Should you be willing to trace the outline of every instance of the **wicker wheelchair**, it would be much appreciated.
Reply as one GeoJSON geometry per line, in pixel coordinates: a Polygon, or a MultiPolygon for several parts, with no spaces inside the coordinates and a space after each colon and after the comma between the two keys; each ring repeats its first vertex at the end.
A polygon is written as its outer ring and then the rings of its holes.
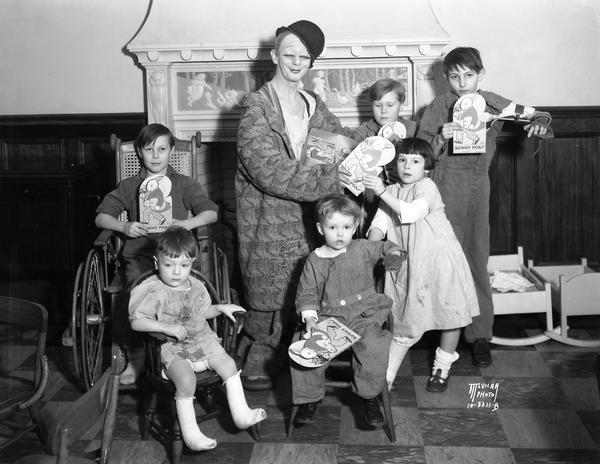
{"type": "MultiPolygon", "coordinates": [[[[83,389],[89,390],[105,370],[110,359],[116,356],[122,359],[124,353],[113,335],[113,324],[116,319],[110,316],[115,309],[124,290],[124,281],[120,259],[120,253],[123,242],[118,234],[104,229],[96,239],[84,262],[77,269],[72,296],[71,327],[73,355],[76,375],[83,389]]],[[[207,227],[203,227],[196,230],[201,252],[206,253],[212,250],[212,264],[205,267],[212,267],[213,281],[219,297],[224,302],[231,301],[231,291],[229,287],[229,275],[224,254],[216,246],[208,247],[207,227]]],[[[199,131],[189,141],[177,139],[169,163],[177,172],[196,178],[196,155],[201,143],[199,131]]],[[[140,162],[135,150],[133,141],[123,142],[113,134],[110,139],[111,147],[115,150],[116,170],[116,182],[137,174],[140,168],[140,162]]],[[[207,264],[201,262],[199,271],[207,264]]],[[[121,220],[127,220],[126,216],[122,214],[121,220]]],[[[206,262],[211,263],[210,257],[206,262]]]]}

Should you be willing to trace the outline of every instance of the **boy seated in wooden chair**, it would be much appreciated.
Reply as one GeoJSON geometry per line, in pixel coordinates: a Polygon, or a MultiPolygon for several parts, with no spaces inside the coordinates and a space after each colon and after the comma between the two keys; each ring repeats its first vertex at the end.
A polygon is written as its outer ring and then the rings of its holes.
{"type": "Polygon", "coordinates": [[[176,387],[175,397],[177,414],[184,442],[190,449],[198,451],[214,448],[217,441],[205,436],[198,427],[193,402],[196,386],[196,372],[212,369],[223,379],[227,394],[227,399],[234,423],[241,429],[246,429],[267,418],[264,409],[250,409],[246,401],[240,377],[235,361],[224,349],[217,335],[211,328],[207,320],[223,314],[235,321],[234,312],[246,312],[240,306],[233,304],[213,304],[206,288],[199,280],[190,277],[192,265],[198,254],[197,242],[191,232],[177,226],[171,226],[155,242],[154,263],[159,275],[151,276],[132,289],[129,306],[132,330],[143,332],[160,332],[170,337],[161,347],[161,359],[165,375],[176,387]]]}
{"type": "MultiPolygon", "coordinates": [[[[389,241],[371,242],[363,239],[352,240],[363,214],[359,205],[344,194],[334,194],[325,197],[316,204],[317,230],[324,238],[325,244],[311,253],[306,260],[298,288],[296,300],[297,309],[305,325],[305,339],[310,337],[320,318],[334,316],[362,338],[352,346],[353,392],[361,398],[365,422],[371,426],[384,425],[384,419],[377,399],[386,385],[385,379],[392,333],[384,327],[392,305],[392,300],[385,295],[376,292],[374,282],[374,269],[382,257],[385,268],[391,270],[402,263],[404,255],[400,248],[389,241]]],[[[311,422],[318,405],[325,395],[325,370],[329,364],[307,369],[291,361],[290,366],[292,383],[293,403],[299,406],[293,425],[299,425],[311,422]]]]}
{"type": "MultiPolygon", "coordinates": [[[[218,207],[208,197],[196,179],[179,173],[168,163],[175,148],[175,138],[168,128],[160,124],[149,124],[142,129],[133,144],[142,166],[139,173],[132,177],[122,180],[114,190],[107,194],[97,209],[95,223],[97,227],[120,233],[126,238],[121,252],[124,263],[125,279],[124,290],[129,291],[131,285],[138,276],[153,268],[153,251],[154,241],[168,225],[175,224],[190,230],[216,222],[218,207]],[[140,205],[140,195],[142,190],[147,192],[145,204],[148,214],[144,214],[140,205]],[[156,213],[162,213],[164,227],[154,227],[156,213]],[[127,220],[121,220],[123,211],[127,213],[127,220]],[[170,209],[169,214],[165,214],[165,208],[170,209]]],[[[125,346],[128,362],[126,369],[121,375],[121,384],[133,384],[143,365],[141,359],[133,365],[132,361],[142,357],[142,342],[134,337],[126,322],[126,318],[122,317],[122,321],[114,326],[123,328],[125,333],[115,334],[125,346]]],[[[112,317],[119,317],[125,310],[112,317]]]]}

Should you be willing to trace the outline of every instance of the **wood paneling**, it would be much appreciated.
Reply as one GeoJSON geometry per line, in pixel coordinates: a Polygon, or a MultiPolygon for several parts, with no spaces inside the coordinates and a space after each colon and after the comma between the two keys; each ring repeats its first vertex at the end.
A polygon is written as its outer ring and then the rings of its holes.
{"type": "Polygon", "coordinates": [[[544,140],[539,148],[537,140],[527,139],[519,128],[509,125],[499,138],[497,151],[490,170],[492,190],[490,203],[491,253],[496,254],[514,252],[517,245],[523,245],[527,257],[537,263],[546,262],[574,262],[585,256],[594,266],[600,262],[600,109],[595,107],[579,108],[546,108],[553,116],[554,139],[544,140]]]}
{"type": "MultiPolygon", "coordinates": [[[[6,217],[0,229],[0,284],[11,294],[14,289],[33,279],[48,282],[56,298],[52,302],[36,299],[47,306],[52,320],[64,319],[70,308],[70,295],[75,271],[80,261],[84,259],[98,233],[94,224],[95,210],[101,199],[114,185],[114,156],[109,144],[109,135],[114,132],[126,139],[133,139],[145,121],[144,115],[53,115],[41,116],[0,117],[0,206],[6,217]]],[[[37,299],[35,295],[14,291],[14,296],[37,299]]]]}

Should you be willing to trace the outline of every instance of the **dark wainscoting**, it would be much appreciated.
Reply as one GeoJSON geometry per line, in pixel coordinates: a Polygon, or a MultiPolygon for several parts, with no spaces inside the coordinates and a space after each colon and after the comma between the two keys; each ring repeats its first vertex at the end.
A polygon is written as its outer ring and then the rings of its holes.
{"type": "MultiPolygon", "coordinates": [[[[2,192],[1,208],[11,220],[3,223],[0,239],[0,293],[34,298],[48,305],[54,319],[64,319],[70,312],[70,292],[76,267],[90,248],[97,231],[93,224],[94,212],[100,198],[114,187],[114,156],[109,145],[109,135],[114,132],[124,140],[133,139],[146,122],[144,113],[128,114],[16,116],[0,116],[0,188],[2,192]],[[42,283],[50,296],[35,296],[27,282],[42,283]]],[[[506,123],[498,142],[498,149],[490,171],[492,186],[490,219],[492,254],[511,253],[521,244],[527,257],[536,263],[575,262],[585,256],[592,266],[598,266],[600,257],[600,107],[551,107],[543,109],[551,112],[556,139],[544,141],[536,155],[532,155],[538,147],[536,142],[525,137],[520,127],[506,123]]],[[[235,205],[231,179],[235,166],[235,144],[209,144],[204,146],[206,162],[215,155],[223,165],[207,182],[207,188],[216,200],[223,199],[230,206],[235,205]]]]}
{"type": "Polygon", "coordinates": [[[543,141],[538,153],[533,156],[538,146],[536,141],[524,137],[521,128],[507,123],[498,141],[498,148],[490,170],[492,190],[490,207],[491,241],[491,254],[513,253],[518,245],[524,246],[526,258],[533,259],[535,263],[559,263],[578,262],[582,256],[587,258],[591,265],[598,266],[600,259],[600,107],[551,107],[543,109],[552,113],[555,138],[543,141]]]}
{"type": "Polygon", "coordinates": [[[84,259],[98,232],[94,224],[95,210],[100,200],[114,185],[114,156],[109,143],[110,134],[114,132],[123,139],[133,139],[145,123],[145,114],[112,114],[90,115],[72,115],[24,116],[0,116],[0,205],[5,217],[0,228],[0,293],[33,299],[46,305],[52,321],[64,320],[70,311],[70,298],[73,280],[78,264],[84,259]]]}

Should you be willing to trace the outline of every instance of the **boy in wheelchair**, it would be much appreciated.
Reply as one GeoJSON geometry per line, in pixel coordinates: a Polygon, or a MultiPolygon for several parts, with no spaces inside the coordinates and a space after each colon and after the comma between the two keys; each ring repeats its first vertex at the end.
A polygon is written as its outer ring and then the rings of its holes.
{"type": "MultiPolygon", "coordinates": [[[[126,292],[138,276],[153,268],[152,258],[154,241],[159,234],[148,232],[148,225],[141,220],[139,203],[140,185],[149,178],[157,176],[165,176],[172,182],[170,192],[173,223],[190,230],[216,222],[218,207],[209,199],[196,179],[176,172],[168,163],[175,146],[175,138],[168,128],[160,124],[149,124],[141,130],[134,142],[134,146],[142,166],[138,174],[120,182],[115,190],[107,194],[97,209],[95,223],[97,227],[122,234],[125,238],[121,253],[124,264],[125,279],[124,286],[126,292]],[[128,220],[120,220],[121,214],[127,212],[128,220]]],[[[132,361],[142,357],[141,341],[135,339],[124,317],[123,322],[114,326],[123,328],[128,332],[115,335],[125,347],[128,355],[128,364],[121,376],[121,384],[133,384],[142,366],[133,366],[132,361]]],[[[127,312],[123,310],[116,313],[122,316],[127,312]]],[[[126,296],[122,306],[126,306],[126,296]]]]}
{"type": "Polygon", "coordinates": [[[234,312],[246,312],[242,307],[232,304],[213,304],[206,288],[200,281],[190,276],[192,265],[198,254],[198,247],[194,236],[182,227],[171,226],[156,241],[153,264],[159,273],[144,280],[132,289],[130,298],[129,311],[132,330],[143,332],[160,332],[170,337],[161,347],[161,359],[166,377],[174,383],[177,416],[179,421],[184,442],[191,450],[204,450],[216,447],[216,441],[205,436],[198,427],[193,402],[196,385],[196,372],[212,369],[224,380],[229,407],[235,424],[239,429],[245,429],[267,418],[264,409],[250,409],[245,398],[239,372],[234,360],[224,350],[217,335],[206,321],[222,313],[234,321],[234,312]]]}

